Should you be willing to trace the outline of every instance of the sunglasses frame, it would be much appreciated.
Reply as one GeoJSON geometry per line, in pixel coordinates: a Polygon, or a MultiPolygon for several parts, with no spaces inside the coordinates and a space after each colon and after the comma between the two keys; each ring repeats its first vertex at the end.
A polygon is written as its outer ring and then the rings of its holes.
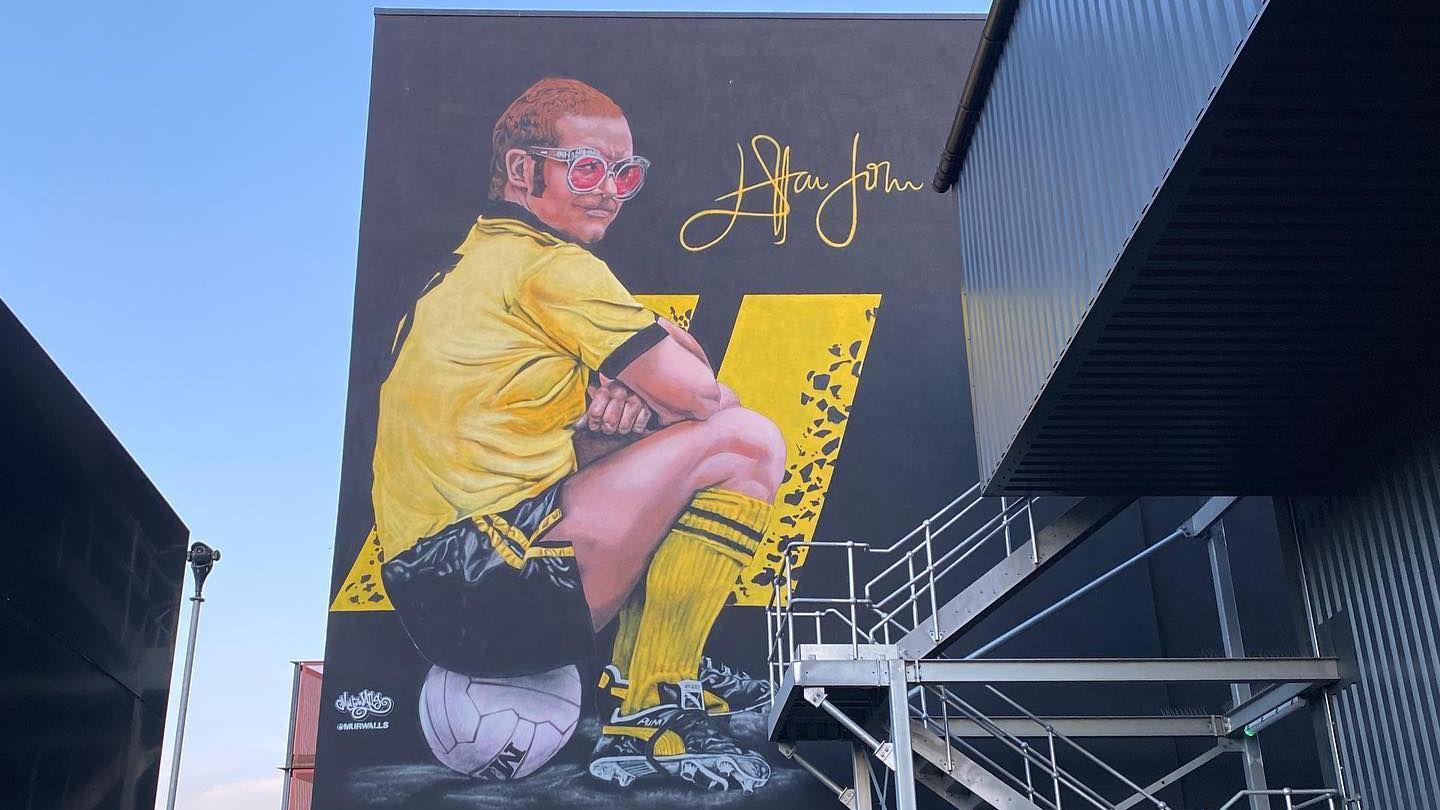
{"type": "Polygon", "coordinates": [[[533,157],[557,160],[566,163],[566,182],[568,189],[575,194],[596,193],[603,184],[605,177],[618,177],[618,172],[631,165],[639,165],[642,170],[641,181],[627,194],[615,194],[617,200],[625,201],[634,197],[643,186],[651,164],[650,160],[638,155],[632,155],[612,162],[596,149],[592,147],[579,147],[567,149],[548,147],[530,147],[525,151],[533,157]],[[604,167],[605,173],[594,188],[586,190],[576,189],[570,176],[576,162],[587,157],[598,159],[604,167]]]}

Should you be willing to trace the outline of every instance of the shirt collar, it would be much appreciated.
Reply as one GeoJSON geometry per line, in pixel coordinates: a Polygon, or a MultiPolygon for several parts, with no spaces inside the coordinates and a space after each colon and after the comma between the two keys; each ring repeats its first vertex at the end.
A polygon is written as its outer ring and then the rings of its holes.
{"type": "Polygon", "coordinates": [[[574,243],[573,239],[568,238],[558,232],[552,227],[546,224],[528,210],[516,203],[504,200],[492,200],[482,211],[480,220],[509,220],[518,221],[533,230],[558,242],[574,243]]]}

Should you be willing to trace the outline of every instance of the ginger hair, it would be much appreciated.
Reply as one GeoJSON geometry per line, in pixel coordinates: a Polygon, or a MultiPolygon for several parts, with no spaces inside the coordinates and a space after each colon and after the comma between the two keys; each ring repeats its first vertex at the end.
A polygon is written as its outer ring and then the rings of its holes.
{"type": "MultiPolygon", "coordinates": [[[[492,174],[489,195],[492,200],[502,200],[507,182],[505,156],[510,149],[534,147],[552,147],[557,145],[556,121],[565,116],[624,117],[623,111],[609,96],[582,81],[568,78],[546,77],[535,83],[513,101],[496,122],[492,137],[492,174]]],[[[544,191],[537,167],[537,188],[533,191],[537,196],[544,191]]]]}

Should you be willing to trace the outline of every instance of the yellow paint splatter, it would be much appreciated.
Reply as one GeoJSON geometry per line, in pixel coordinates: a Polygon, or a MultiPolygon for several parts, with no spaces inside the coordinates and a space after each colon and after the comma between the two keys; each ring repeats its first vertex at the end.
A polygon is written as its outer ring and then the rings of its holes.
{"type": "Polygon", "coordinates": [[[718,379],[735,390],[743,405],[769,417],[782,432],[788,445],[786,473],[759,553],[740,578],[735,594],[736,604],[762,606],[771,598],[771,586],[783,573],[783,549],[793,549],[792,570],[805,563],[805,543],[812,539],[823,508],[860,378],[881,295],[875,294],[843,295],[751,295],[744,297],[718,379]]]}
{"type": "Polygon", "coordinates": [[[380,570],[385,554],[372,527],[344,583],[337,593],[329,609],[333,612],[393,611],[393,606],[383,586],[380,570]]]}
{"type": "Polygon", "coordinates": [[[700,296],[693,294],[645,294],[634,296],[638,302],[659,316],[667,319],[688,332],[700,296]]]}

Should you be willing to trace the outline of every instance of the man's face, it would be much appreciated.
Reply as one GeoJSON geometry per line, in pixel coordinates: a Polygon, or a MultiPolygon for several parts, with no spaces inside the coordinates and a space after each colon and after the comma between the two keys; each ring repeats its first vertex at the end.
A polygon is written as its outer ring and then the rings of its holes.
{"type": "MultiPolygon", "coordinates": [[[[572,193],[566,181],[567,167],[564,162],[551,159],[537,160],[537,167],[544,170],[545,188],[542,196],[527,195],[526,200],[531,211],[543,222],[565,235],[587,244],[601,240],[623,204],[617,197],[614,176],[607,176],[595,191],[581,194],[572,193]]],[[[628,122],[622,117],[563,116],[556,123],[558,142],[553,146],[564,149],[590,147],[596,149],[611,163],[633,155],[633,143],[628,122]]]]}

